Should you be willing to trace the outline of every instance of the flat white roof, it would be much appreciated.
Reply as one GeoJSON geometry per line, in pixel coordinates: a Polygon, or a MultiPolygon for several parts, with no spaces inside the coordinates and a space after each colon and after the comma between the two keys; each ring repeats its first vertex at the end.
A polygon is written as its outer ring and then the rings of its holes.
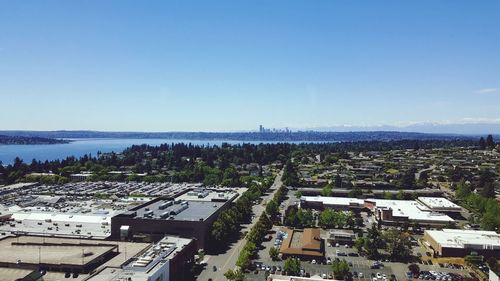
{"type": "Polygon", "coordinates": [[[418,200],[427,206],[432,209],[444,208],[449,209],[454,209],[461,210],[461,207],[458,205],[445,198],[439,197],[418,197],[417,201],[418,200]]]}
{"type": "Polygon", "coordinates": [[[313,196],[301,196],[301,201],[306,200],[304,201],[313,202],[321,202],[326,205],[331,205],[348,206],[353,204],[357,204],[361,206],[363,206],[364,202],[364,199],[353,198],[343,197],[333,197],[313,196]]]}
{"type": "Polygon", "coordinates": [[[20,212],[18,213],[13,213],[12,218],[16,220],[21,220],[44,221],[49,219],[53,222],[62,222],[85,223],[94,223],[99,224],[103,222],[111,223],[111,215],[108,214],[104,215],[93,215],[71,214],[49,213],[38,212],[38,213],[32,212],[34,213],[24,213],[20,212]]]}
{"type": "Polygon", "coordinates": [[[462,248],[485,249],[500,249],[500,235],[493,231],[466,230],[456,229],[444,229],[440,230],[426,230],[426,233],[434,239],[438,243],[443,247],[454,248],[462,248]]]}

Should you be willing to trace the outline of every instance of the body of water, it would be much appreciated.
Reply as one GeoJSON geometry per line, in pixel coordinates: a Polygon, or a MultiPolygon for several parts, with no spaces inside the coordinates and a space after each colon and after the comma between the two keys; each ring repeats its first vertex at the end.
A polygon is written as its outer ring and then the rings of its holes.
{"type": "MultiPolygon", "coordinates": [[[[78,139],[66,144],[40,145],[0,145],[0,160],[4,165],[13,163],[14,159],[18,157],[29,163],[34,159],[43,161],[48,160],[64,159],[69,156],[79,157],[88,154],[96,157],[98,150],[104,153],[109,152],[121,152],[126,148],[135,145],[145,144],[152,145],[158,145],[166,143],[191,143],[194,145],[220,145],[223,143],[235,144],[248,143],[253,143],[255,144],[262,143],[262,141],[242,141],[206,140],[191,140],[169,139],[78,139]]],[[[264,142],[267,143],[279,143],[277,142],[264,142]]]]}

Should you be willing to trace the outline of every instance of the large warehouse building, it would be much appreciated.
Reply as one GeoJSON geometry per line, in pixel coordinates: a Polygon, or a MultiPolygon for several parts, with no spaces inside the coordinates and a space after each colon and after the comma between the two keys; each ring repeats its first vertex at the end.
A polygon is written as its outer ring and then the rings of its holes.
{"type": "Polygon", "coordinates": [[[238,193],[229,191],[223,193],[219,192],[209,192],[204,190],[197,192],[191,192],[173,200],[159,198],[111,218],[111,236],[113,239],[130,240],[157,241],[167,234],[196,239],[199,248],[205,248],[210,229],[212,224],[216,219],[221,211],[229,207],[230,203],[238,197],[238,193]]]}
{"type": "Polygon", "coordinates": [[[426,230],[424,236],[425,244],[433,250],[436,255],[446,257],[463,257],[472,253],[475,252],[480,255],[487,257],[493,256],[498,258],[500,255],[500,235],[493,231],[464,230],[456,229],[443,229],[441,230],[426,230]]]}

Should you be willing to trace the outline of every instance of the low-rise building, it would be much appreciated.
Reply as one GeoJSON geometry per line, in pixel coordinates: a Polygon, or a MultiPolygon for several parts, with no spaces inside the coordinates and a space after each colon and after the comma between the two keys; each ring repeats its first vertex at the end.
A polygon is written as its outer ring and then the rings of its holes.
{"type": "Polygon", "coordinates": [[[90,178],[93,174],[89,172],[83,172],[81,173],[71,174],[70,177],[71,180],[76,181],[85,181],[90,178]]]}
{"type": "Polygon", "coordinates": [[[80,280],[84,277],[107,266],[119,267],[129,258],[139,254],[149,247],[151,244],[143,243],[119,242],[88,239],[74,239],[50,237],[28,236],[26,235],[5,237],[0,240],[0,271],[0,280],[15,280],[18,278],[22,278],[32,271],[42,269],[47,271],[46,280],[60,280],[64,279],[65,274],[73,274],[75,279],[80,280]]]}
{"type": "Polygon", "coordinates": [[[496,257],[500,257],[500,235],[493,231],[466,230],[456,229],[444,229],[440,230],[426,230],[424,233],[425,244],[433,250],[436,255],[446,257],[463,257],[472,253],[473,252],[486,257],[492,256],[496,257]]]}
{"type": "Polygon", "coordinates": [[[298,257],[303,260],[310,260],[314,259],[319,260],[323,260],[325,251],[323,241],[320,236],[320,229],[316,228],[307,228],[303,230],[288,230],[288,234],[286,239],[283,242],[280,248],[280,253],[285,260],[288,257],[298,257]]]}
{"type": "MultiPolygon", "coordinates": [[[[321,210],[328,208],[339,210],[343,210],[360,211],[364,210],[373,212],[378,220],[383,224],[392,225],[397,225],[405,223],[417,223],[421,225],[426,225],[438,227],[454,223],[454,219],[438,211],[436,206],[435,209],[430,208],[418,200],[398,200],[376,199],[363,199],[344,197],[302,196],[300,202],[300,208],[311,208],[321,210]]],[[[444,198],[431,198],[439,201],[441,205],[451,206],[452,202],[444,198]]],[[[426,202],[429,200],[423,200],[426,202]]]]}
{"type": "Polygon", "coordinates": [[[356,238],[356,234],[351,230],[334,229],[334,230],[329,231],[327,242],[333,245],[337,244],[344,245],[352,245],[352,244],[356,238]]]}

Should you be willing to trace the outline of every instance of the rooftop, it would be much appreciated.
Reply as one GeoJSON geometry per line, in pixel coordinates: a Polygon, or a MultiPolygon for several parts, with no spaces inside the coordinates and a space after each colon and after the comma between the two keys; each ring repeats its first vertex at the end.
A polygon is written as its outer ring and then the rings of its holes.
{"type": "Polygon", "coordinates": [[[441,230],[426,230],[426,233],[432,237],[437,243],[441,244],[442,247],[455,248],[470,248],[493,249],[500,249],[500,235],[493,231],[466,230],[454,229],[443,229],[441,230]]]}
{"type": "Polygon", "coordinates": [[[51,235],[55,234],[59,236],[70,237],[82,237],[105,238],[110,235],[110,231],[111,217],[117,213],[107,210],[103,210],[92,213],[65,213],[54,211],[38,211],[28,208],[13,212],[12,217],[13,221],[7,224],[0,226],[0,230],[15,233],[22,233],[42,235],[51,235]]]}
{"type": "Polygon", "coordinates": [[[117,242],[86,239],[71,239],[48,237],[20,236],[18,237],[8,237],[0,240],[0,252],[5,253],[12,253],[8,255],[0,255],[0,263],[12,264],[22,268],[25,265],[32,264],[36,266],[41,263],[49,264],[55,267],[81,266],[86,265],[94,260],[103,258],[105,260],[99,262],[99,266],[120,266],[130,257],[138,254],[151,244],[141,243],[117,242]],[[119,253],[117,255],[105,256],[111,251],[119,253]]]}
{"type": "MultiPolygon", "coordinates": [[[[232,200],[239,195],[239,190],[227,190],[215,191],[201,188],[199,189],[195,189],[183,194],[175,199],[187,201],[204,201],[208,202],[215,201],[228,201],[232,200]]],[[[247,189],[243,189],[243,191],[245,190],[247,189]]]]}
{"type": "Polygon", "coordinates": [[[167,236],[149,248],[140,255],[129,260],[129,262],[120,268],[108,267],[89,279],[87,281],[116,281],[126,279],[126,280],[139,281],[148,280],[148,277],[164,267],[166,263],[193,240],[171,236],[167,236]]]}
{"type": "Polygon", "coordinates": [[[419,201],[431,209],[453,209],[459,211],[461,210],[461,207],[458,205],[445,198],[439,197],[418,197],[417,201],[419,201]]]}
{"type": "Polygon", "coordinates": [[[440,222],[453,222],[454,220],[448,216],[432,210],[421,202],[412,200],[398,200],[376,199],[363,199],[344,197],[334,197],[312,196],[302,196],[300,201],[315,202],[321,202],[326,205],[352,207],[360,208],[364,206],[365,201],[374,202],[377,208],[390,208],[393,212],[393,216],[398,217],[406,217],[411,220],[433,221],[440,222]]]}
{"type": "Polygon", "coordinates": [[[302,231],[293,230],[289,230],[287,238],[283,242],[280,251],[282,254],[293,255],[312,256],[319,257],[323,257],[323,254],[321,245],[320,228],[307,228],[302,231]]]}
{"type": "Polygon", "coordinates": [[[166,200],[159,200],[135,210],[136,213],[135,218],[158,219],[165,219],[185,221],[198,221],[207,219],[227,202],[196,201],[166,200]]]}

